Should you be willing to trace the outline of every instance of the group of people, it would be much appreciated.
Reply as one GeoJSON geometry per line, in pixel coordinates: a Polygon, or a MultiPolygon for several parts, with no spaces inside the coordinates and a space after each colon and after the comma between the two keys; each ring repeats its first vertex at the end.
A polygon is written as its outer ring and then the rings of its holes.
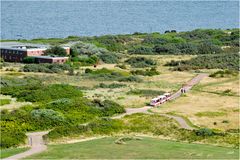
{"type": "Polygon", "coordinates": [[[181,89],[181,93],[186,93],[186,90],[183,86],[181,89]]]}

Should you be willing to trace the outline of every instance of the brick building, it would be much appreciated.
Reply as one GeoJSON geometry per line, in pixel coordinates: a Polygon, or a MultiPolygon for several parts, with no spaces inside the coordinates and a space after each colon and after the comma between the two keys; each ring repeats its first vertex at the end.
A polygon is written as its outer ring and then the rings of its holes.
{"type": "Polygon", "coordinates": [[[34,57],[36,63],[58,63],[62,64],[66,62],[68,59],[68,57],[57,57],[43,56],[31,56],[34,57]]]}
{"type": "MultiPolygon", "coordinates": [[[[28,44],[23,44],[15,42],[1,42],[1,47],[0,45],[1,53],[1,58],[5,59],[4,60],[4,61],[13,62],[22,62],[25,57],[34,56],[40,56],[44,55],[44,51],[50,47],[46,45],[28,44]]],[[[66,51],[67,54],[70,54],[70,47],[63,47],[66,51]]],[[[55,62],[54,60],[51,62],[55,62]]]]}

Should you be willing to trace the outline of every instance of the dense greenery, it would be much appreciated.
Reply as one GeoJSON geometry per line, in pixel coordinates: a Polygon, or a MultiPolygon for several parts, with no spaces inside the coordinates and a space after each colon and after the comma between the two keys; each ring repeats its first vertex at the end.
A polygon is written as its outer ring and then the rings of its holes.
{"type": "MultiPolygon", "coordinates": [[[[75,61],[80,57],[83,55],[84,55],[90,58],[94,56],[95,64],[96,64],[97,63],[99,59],[105,63],[117,63],[119,60],[120,56],[118,54],[114,53],[111,52],[104,48],[98,47],[97,46],[93,44],[80,42],[80,43],[75,44],[71,49],[71,55],[75,61]]],[[[92,64],[94,64],[92,61],[85,61],[85,65],[92,64]]]]}
{"type": "MultiPolygon", "coordinates": [[[[102,101],[98,100],[91,101],[83,97],[81,92],[78,88],[73,86],[60,84],[56,84],[46,85],[35,79],[30,78],[18,79],[5,78],[3,80],[1,94],[6,94],[11,95],[18,98],[18,100],[23,100],[33,102],[37,102],[36,107],[30,106],[26,106],[21,108],[17,110],[10,111],[4,110],[1,111],[1,142],[0,144],[2,148],[7,148],[21,144],[25,143],[25,132],[30,131],[42,130],[51,129],[58,126],[63,126],[71,128],[73,126],[91,121],[99,117],[105,117],[112,116],[116,114],[124,113],[125,109],[121,106],[113,101],[107,100],[102,101]]],[[[95,124],[94,122],[92,125],[93,129],[95,124]]]]}
{"type": "Polygon", "coordinates": [[[100,88],[113,88],[111,89],[116,88],[126,87],[127,85],[126,84],[116,83],[107,84],[103,83],[101,83],[95,87],[100,88]]]}
{"type": "Polygon", "coordinates": [[[134,57],[127,59],[125,62],[129,64],[133,67],[138,68],[151,67],[156,65],[156,62],[151,59],[150,59],[143,57],[134,57]]]}
{"type": "Polygon", "coordinates": [[[26,57],[23,59],[23,63],[35,63],[35,57],[26,57]]]}
{"type": "Polygon", "coordinates": [[[18,40],[21,42],[25,42],[50,44],[54,46],[70,42],[78,42],[73,49],[75,53],[86,54],[99,54],[117,52],[124,52],[126,51],[131,54],[196,54],[217,53],[220,51],[220,47],[223,46],[239,47],[239,29],[230,29],[226,30],[216,29],[196,29],[191,31],[178,33],[174,31],[173,32],[167,31],[162,34],[156,32],[152,33],[138,33],[123,35],[109,35],[89,37],[85,37],[71,36],[64,38],[52,38],[44,39],[42,38],[30,40],[18,40]]]}
{"type": "Polygon", "coordinates": [[[240,73],[239,72],[231,70],[220,70],[218,71],[213,73],[208,76],[216,78],[221,77],[227,77],[236,76],[240,73]]]}
{"type": "Polygon", "coordinates": [[[36,84],[27,84],[19,86],[15,85],[16,86],[5,86],[1,88],[1,93],[3,94],[10,95],[14,97],[18,98],[19,101],[39,102],[48,102],[61,98],[81,97],[82,96],[82,92],[75,87],[65,84],[58,84],[44,85],[39,82],[36,86],[36,84]]]}
{"type": "Polygon", "coordinates": [[[145,71],[143,70],[133,70],[130,72],[134,75],[138,75],[149,76],[159,75],[160,73],[156,70],[157,69],[153,67],[150,69],[146,69],[145,71]]]}
{"type": "Polygon", "coordinates": [[[121,82],[140,82],[143,80],[138,77],[130,75],[129,73],[121,70],[112,70],[105,68],[94,70],[92,70],[88,68],[84,70],[86,71],[85,72],[84,77],[87,78],[98,80],[103,80],[107,81],[112,80],[110,81],[115,80],[121,82]]]}
{"type": "Polygon", "coordinates": [[[63,48],[59,46],[52,46],[44,52],[45,55],[58,56],[67,56],[66,50],[63,48]]]}
{"type": "Polygon", "coordinates": [[[21,69],[25,72],[38,72],[53,73],[60,73],[65,71],[69,71],[73,69],[72,68],[69,64],[27,64],[21,69]]]}
{"type": "Polygon", "coordinates": [[[236,70],[236,72],[239,68],[239,54],[237,53],[231,53],[233,54],[227,53],[229,54],[225,54],[207,55],[202,55],[195,58],[190,59],[192,60],[172,61],[166,64],[166,66],[173,66],[174,68],[174,70],[179,70],[179,71],[195,69],[221,69],[236,70]]]}

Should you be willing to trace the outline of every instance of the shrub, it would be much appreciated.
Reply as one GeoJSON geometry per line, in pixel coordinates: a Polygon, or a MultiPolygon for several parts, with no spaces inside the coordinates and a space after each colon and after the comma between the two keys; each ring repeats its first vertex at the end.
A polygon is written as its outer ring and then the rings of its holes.
{"type": "Polygon", "coordinates": [[[212,130],[208,128],[202,128],[200,129],[195,131],[196,135],[199,136],[211,136],[215,135],[215,132],[212,130]]]}
{"type": "Polygon", "coordinates": [[[125,84],[116,83],[108,84],[110,85],[103,83],[101,83],[97,86],[95,87],[104,88],[113,88],[111,89],[116,88],[120,88],[128,86],[125,84]]]}
{"type": "Polygon", "coordinates": [[[179,54],[180,52],[180,51],[176,46],[175,44],[167,44],[163,45],[157,45],[154,47],[154,51],[159,54],[179,54]]]}
{"type": "Polygon", "coordinates": [[[235,76],[239,74],[237,71],[229,70],[219,70],[221,71],[217,71],[209,75],[209,77],[214,77],[215,78],[220,77],[224,77],[235,76]]]}
{"type": "Polygon", "coordinates": [[[65,49],[59,46],[54,46],[50,47],[50,48],[46,50],[44,54],[47,55],[53,55],[62,56],[66,56],[67,54],[65,49]]]}
{"type": "Polygon", "coordinates": [[[153,67],[150,69],[146,69],[145,71],[143,70],[134,70],[130,72],[134,75],[152,76],[161,74],[156,70],[157,69],[153,67]]]}
{"type": "Polygon", "coordinates": [[[86,74],[91,73],[94,71],[88,68],[86,68],[85,71],[86,74]]]}
{"type": "Polygon", "coordinates": [[[66,64],[28,64],[24,66],[23,69],[24,72],[39,72],[54,73],[60,73],[66,71],[70,71],[72,69],[70,65],[66,64]]]}
{"type": "Polygon", "coordinates": [[[152,47],[144,46],[137,46],[133,48],[128,50],[128,53],[133,54],[140,54],[144,55],[153,54],[153,48],[152,47]]]}
{"type": "Polygon", "coordinates": [[[127,77],[123,77],[118,79],[119,82],[139,82],[137,83],[142,82],[142,79],[138,77],[134,76],[129,76],[127,77]]]}
{"type": "Polygon", "coordinates": [[[151,67],[156,65],[156,62],[150,59],[143,57],[133,57],[125,61],[126,62],[132,66],[132,67],[141,68],[147,67],[151,67]]]}
{"type": "Polygon", "coordinates": [[[122,69],[127,69],[126,65],[122,64],[119,64],[114,67],[118,67],[122,69]]]}
{"type": "Polygon", "coordinates": [[[23,59],[23,63],[35,63],[35,57],[26,57],[23,59]]]}
{"type": "Polygon", "coordinates": [[[94,103],[102,110],[103,116],[111,116],[115,114],[118,114],[125,113],[125,111],[124,107],[112,101],[108,100],[101,101],[99,100],[95,100],[94,103]]]}
{"type": "Polygon", "coordinates": [[[18,100],[33,102],[50,102],[50,101],[62,98],[67,98],[80,97],[82,96],[82,92],[80,90],[73,86],[61,84],[44,85],[40,84],[33,84],[31,85],[16,86],[8,87],[2,87],[1,89],[1,93],[4,94],[11,95],[18,98],[18,100]]]}
{"type": "Polygon", "coordinates": [[[99,58],[105,63],[112,64],[120,62],[119,61],[120,56],[119,58],[119,56],[113,53],[107,53],[99,55],[99,58]]]}
{"type": "Polygon", "coordinates": [[[21,144],[25,144],[25,139],[27,138],[24,132],[20,131],[1,131],[0,146],[2,148],[6,148],[15,147],[21,144]]]}
{"type": "Polygon", "coordinates": [[[190,59],[192,60],[178,61],[172,61],[166,64],[166,66],[175,66],[174,69],[180,71],[194,69],[194,70],[203,69],[222,69],[233,70],[238,71],[239,54],[237,53],[231,53],[233,54],[227,53],[229,54],[206,55],[202,55],[195,58],[190,59]]]}
{"type": "Polygon", "coordinates": [[[58,125],[60,123],[64,122],[64,116],[58,112],[51,109],[35,109],[37,110],[32,110],[30,113],[33,118],[40,120],[40,119],[46,122],[47,121],[52,121],[50,122],[56,125],[58,125]]]}
{"type": "Polygon", "coordinates": [[[205,41],[201,43],[200,43],[198,47],[198,54],[216,54],[221,52],[221,48],[219,46],[215,45],[210,42],[206,41],[205,41]]]}

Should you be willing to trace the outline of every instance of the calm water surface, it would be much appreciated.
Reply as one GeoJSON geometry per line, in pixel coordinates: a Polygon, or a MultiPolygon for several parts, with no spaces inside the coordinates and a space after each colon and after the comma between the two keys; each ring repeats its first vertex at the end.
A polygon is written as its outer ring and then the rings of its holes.
{"type": "Polygon", "coordinates": [[[238,14],[239,5],[238,1],[217,1],[207,2],[187,1],[183,2],[177,1],[165,1],[149,2],[145,1],[133,2],[118,2],[102,1],[98,2],[62,1],[39,1],[35,2],[25,1],[17,1],[13,2],[7,1],[1,1],[1,39],[16,39],[20,38],[29,39],[43,37],[66,37],[70,35],[79,35],[86,36],[109,34],[122,34],[138,32],[162,32],[173,29],[180,31],[192,30],[198,28],[238,28],[239,19],[238,14]]]}

